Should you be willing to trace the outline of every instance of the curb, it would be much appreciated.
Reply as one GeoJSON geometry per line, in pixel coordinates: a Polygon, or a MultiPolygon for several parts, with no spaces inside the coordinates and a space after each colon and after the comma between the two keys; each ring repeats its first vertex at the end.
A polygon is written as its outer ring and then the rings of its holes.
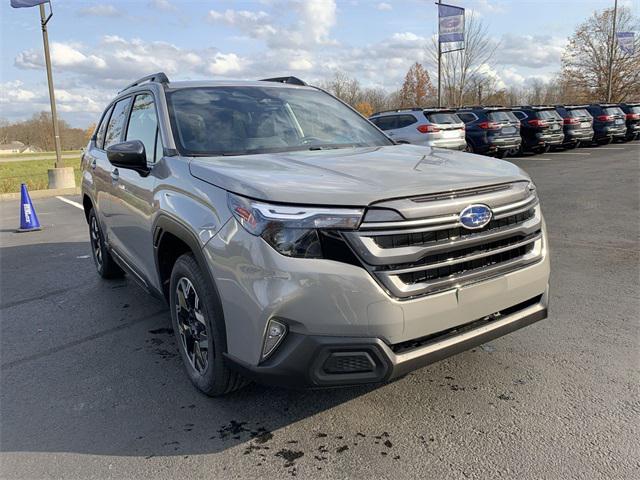
{"type": "MultiPolygon", "coordinates": [[[[71,188],[51,189],[29,191],[30,198],[44,198],[65,195],[77,195],[81,193],[80,187],[73,187],[71,188]]],[[[4,193],[0,194],[0,201],[9,200],[20,200],[20,192],[12,192],[10,193],[4,193]]]]}

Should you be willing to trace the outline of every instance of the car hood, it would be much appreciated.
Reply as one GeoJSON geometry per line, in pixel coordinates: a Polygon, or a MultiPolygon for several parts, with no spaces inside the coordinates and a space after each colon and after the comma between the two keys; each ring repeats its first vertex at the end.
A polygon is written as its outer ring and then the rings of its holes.
{"type": "Polygon", "coordinates": [[[463,189],[521,180],[530,179],[520,168],[508,162],[482,156],[449,150],[405,144],[376,147],[262,154],[238,156],[195,157],[190,160],[190,169],[193,176],[223,189],[259,200],[284,203],[324,205],[365,206],[383,200],[463,189]]]}

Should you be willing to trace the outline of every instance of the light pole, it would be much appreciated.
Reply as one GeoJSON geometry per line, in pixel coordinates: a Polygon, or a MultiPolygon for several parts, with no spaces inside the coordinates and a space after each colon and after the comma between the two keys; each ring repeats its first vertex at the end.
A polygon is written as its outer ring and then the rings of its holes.
{"type": "Polygon", "coordinates": [[[64,163],[61,154],[60,140],[58,123],[54,89],[53,84],[51,63],[47,28],[47,24],[52,16],[52,13],[46,16],[45,12],[44,3],[39,5],[43,39],[45,60],[47,76],[51,110],[52,121],[53,125],[54,141],[56,157],[55,168],[64,168],[64,163]]]}
{"type": "Polygon", "coordinates": [[[615,51],[616,29],[617,5],[617,0],[614,0],[613,22],[612,29],[610,45],[608,68],[607,95],[607,102],[610,103],[612,94],[612,79],[613,63],[615,51]]]}

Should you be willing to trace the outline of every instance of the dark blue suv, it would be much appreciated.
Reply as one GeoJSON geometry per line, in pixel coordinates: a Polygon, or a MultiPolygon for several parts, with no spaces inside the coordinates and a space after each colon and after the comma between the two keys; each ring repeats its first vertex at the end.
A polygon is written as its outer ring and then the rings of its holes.
{"type": "Polygon", "coordinates": [[[494,155],[499,158],[503,158],[509,150],[516,150],[520,148],[521,140],[518,122],[514,122],[514,118],[510,113],[510,109],[503,106],[474,106],[459,108],[456,113],[465,124],[468,150],[474,153],[494,155]]]}
{"type": "Polygon", "coordinates": [[[521,121],[522,151],[530,151],[536,153],[545,153],[555,146],[560,146],[564,143],[563,119],[552,106],[538,106],[524,105],[512,107],[513,113],[521,121]]]}

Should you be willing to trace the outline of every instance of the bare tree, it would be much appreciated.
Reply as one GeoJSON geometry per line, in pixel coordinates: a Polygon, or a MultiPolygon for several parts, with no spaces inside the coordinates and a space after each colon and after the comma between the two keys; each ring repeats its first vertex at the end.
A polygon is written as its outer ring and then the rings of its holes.
{"type": "MultiPolygon", "coordinates": [[[[441,60],[441,69],[442,95],[443,103],[453,106],[462,105],[464,95],[470,87],[470,81],[480,74],[482,67],[491,62],[498,46],[490,37],[488,27],[472,12],[465,16],[465,36],[464,49],[456,52],[444,53],[441,60]]],[[[437,71],[438,57],[438,38],[433,38],[431,44],[426,47],[426,52],[432,71],[437,71]]]]}
{"type": "Polygon", "coordinates": [[[358,80],[351,78],[343,72],[337,71],[330,80],[326,80],[320,83],[320,86],[345,102],[354,105],[360,100],[361,89],[358,80]]]}
{"type": "MultiPolygon", "coordinates": [[[[624,52],[616,45],[612,53],[610,47],[613,35],[613,9],[607,9],[595,13],[578,27],[569,41],[562,58],[562,85],[567,100],[573,101],[606,100],[608,73],[610,61],[612,66],[612,76],[611,101],[619,102],[637,97],[640,93],[640,36],[636,34],[633,54],[624,52]]],[[[618,8],[616,31],[638,31],[639,27],[638,18],[634,16],[629,8],[618,8]]]]}

